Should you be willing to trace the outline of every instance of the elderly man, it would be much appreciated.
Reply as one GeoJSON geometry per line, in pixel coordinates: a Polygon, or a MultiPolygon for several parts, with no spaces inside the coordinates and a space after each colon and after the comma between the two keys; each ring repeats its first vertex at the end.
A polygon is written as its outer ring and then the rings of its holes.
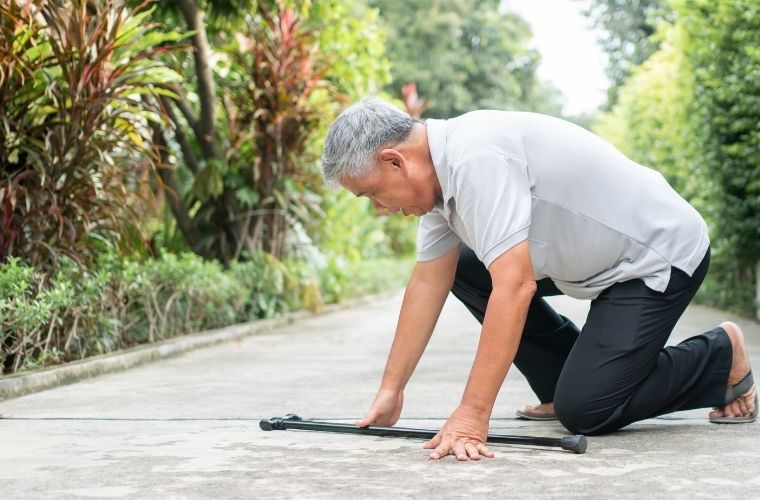
{"type": "Polygon", "coordinates": [[[700,215],[672,189],[660,174],[633,162],[608,143],[580,127],[549,116],[521,112],[475,111],[450,120],[415,121],[407,114],[378,99],[366,99],[345,110],[332,125],[325,144],[323,167],[324,178],[370,200],[378,210],[419,215],[417,262],[407,286],[392,347],[375,401],[358,425],[395,425],[402,409],[403,390],[427,344],[449,290],[483,323],[476,356],[460,403],[435,438],[425,444],[434,459],[451,454],[460,460],[494,456],[484,443],[495,398],[512,363],[525,375],[542,404],[524,409],[522,415],[531,418],[556,418],[571,432],[593,435],[614,431],[633,422],[679,410],[715,407],[708,417],[715,423],[753,422],[758,412],[757,395],[741,330],[730,321],[672,347],[663,347],[675,324],[695,294],[708,269],[710,252],[707,226],[700,215]],[[583,330],[553,310],[542,297],[561,294],[592,301],[583,330]]]}

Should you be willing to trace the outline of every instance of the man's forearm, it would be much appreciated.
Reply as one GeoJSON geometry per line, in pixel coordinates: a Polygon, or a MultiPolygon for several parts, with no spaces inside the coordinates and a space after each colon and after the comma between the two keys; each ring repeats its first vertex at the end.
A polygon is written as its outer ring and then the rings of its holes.
{"type": "Polygon", "coordinates": [[[523,286],[495,288],[490,296],[476,355],[462,400],[462,404],[483,414],[490,416],[496,397],[517,352],[528,309],[535,290],[534,285],[527,284],[523,286]]]}
{"type": "Polygon", "coordinates": [[[396,332],[383,376],[381,387],[402,391],[411,376],[428,343],[449,291],[449,289],[442,286],[437,286],[413,278],[406,289],[400,313],[396,332]]]}

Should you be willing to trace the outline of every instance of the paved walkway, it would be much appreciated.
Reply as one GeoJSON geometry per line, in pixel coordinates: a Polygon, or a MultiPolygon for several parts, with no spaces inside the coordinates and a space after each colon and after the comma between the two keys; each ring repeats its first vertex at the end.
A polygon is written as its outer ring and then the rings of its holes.
{"type": "MultiPolygon", "coordinates": [[[[383,367],[401,298],[401,294],[366,305],[302,321],[272,333],[193,352],[173,359],[0,403],[0,472],[1,498],[372,498],[530,498],[577,497],[760,498],[760,424],[721,426],[707,424],[706,410],[684,412],[635,424],[613,435],[590,438],[588,454],[511,446],[494,446],[496,459],[458,464],[451,456],[437,462],[429,461],[420,441],[291,431],[265,432],[258,429],[258,419],[294,412],[306,418],[352,419],[360,416],[372,400],[383,367]]],[[[406,392],[407,403],[399,426],[437,428],[459,401],[476,346],[478,325],[458,302],[449,300],[427,352],[406,392]]],[[[534,399],[523,377],[512,370],[496,404],[491,433],[560,436],[565,433],[558,423],[525,422],[512,418],[515,408],[534,399]]],[[[678,325],[674,341],[711,328],[724,318],[718,311],[693,306],[678,325]]],[[[551,302],[581,325],[588,304],[559,296],[551,302]]],[[[760,368],[760,324],[743,321],[755,366],[760,368]]]]}

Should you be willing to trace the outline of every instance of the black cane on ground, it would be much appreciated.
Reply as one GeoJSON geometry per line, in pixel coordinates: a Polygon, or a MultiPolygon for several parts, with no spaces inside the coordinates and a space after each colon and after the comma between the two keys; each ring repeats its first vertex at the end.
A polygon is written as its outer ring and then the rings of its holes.
{"type": "MultiPolygon", "coordinates": [[[[266,431],[290,429],[355,434],[373,436],[432,439],[437,433],[435,430],[377,426],[359,427],[349,424],[343,424],[308,420],[304,420],[293,414],[289,414],[284,417],[274,417],[260,421],[260,428],[266,431]]],[[[545,447],[555,447],[581,454],[585,453],[587,446],[587,441],[584,435],[570,435],[559,438],[489,434],[487,438],[487,443],[512,444],[545,447]]]]}

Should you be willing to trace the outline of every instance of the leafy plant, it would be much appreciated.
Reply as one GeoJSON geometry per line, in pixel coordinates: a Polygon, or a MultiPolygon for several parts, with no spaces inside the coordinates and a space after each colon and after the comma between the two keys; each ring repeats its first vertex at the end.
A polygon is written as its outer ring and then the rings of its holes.
{"type": "Polygon", "coordinates": [[[159,118],[144,96],[172,95],[159,86],[181,78],[156,58],[168,50],[163,44],[180,39],[176,33],[164,33],[148,19],[147,1],[130,10],[122,0],[53,0],[45,2],[26,0],[0,3],[0,179],[0,230],[0,262],[11,255],[21,256],[41,270],[50,271],[61,254],[69,255],[78,262],[89,261],[106,245],[134,243],[145,206],[141,200],[150,195],[145,173],[153,167],[147,122],[159,118]]]}
{"type": "Polygon", "coordinates": [[[342,95],[368,91],[373,81],[387,77],[387,64],[382,55],[383,44],[377,28],[352,13],[345,2],[331,0],[315,3],[300,0],[257,2],[242,16],[244,0],[222,8],[217,1],[199,5],[194,0],[177,0],[166,5],[175,5],[188,30],[192,30],[192,60],[182,61],[191,76],[186,85],[173,87],[180,99],[162,98],[162,104],[172,122],[169,129],[154,128],[155,136],[162,144],[161,152],[165,161],[173,154],[180,158],[176,169],[158,170],[167,192],[167,202],[188,247],[200,255],[227,263],[263,250],[281,259],[287,256],[292,246],[291,230],[298,224],[310,232],[321,215],[322,181],[316,164],[325,128],[338,109],[342,95]]]}

